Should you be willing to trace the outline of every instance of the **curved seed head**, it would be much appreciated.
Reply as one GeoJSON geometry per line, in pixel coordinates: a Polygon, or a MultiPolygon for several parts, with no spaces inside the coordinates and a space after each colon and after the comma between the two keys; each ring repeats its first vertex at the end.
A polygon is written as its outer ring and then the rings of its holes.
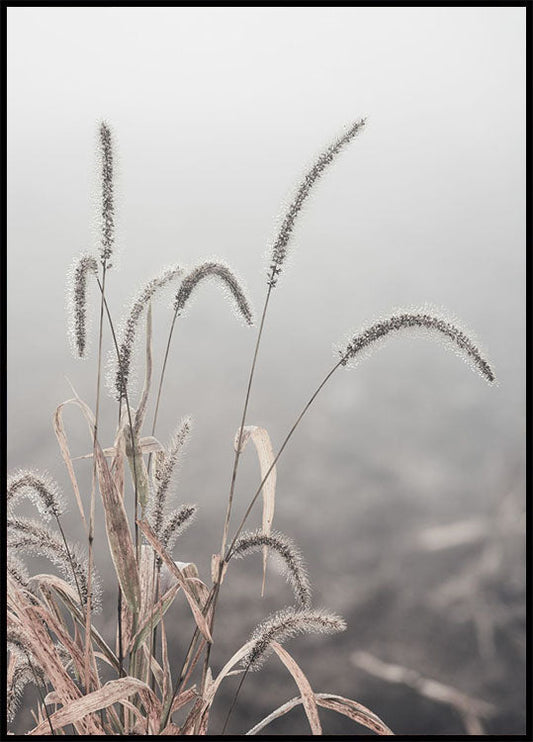
{"type": "Polygon", "coordinates": [[[266,547],[277,553],[281,558],[287,579],[293,588],[297,599],[303,607],[309,607],[311,600],[311,587],[301,552],[290,538],[279,532],[272,532],[268,535],[259,530],[253,532],[243,533],[236,542],[231,553],[236,557],[243,557],[250,553],[260,551],[266,547]]]}
{"type": "Polygon", "coordinates": [[[157,452],[156,457],[156,465],[154,469],[154,485],[149,506],[149,517],[150,523],[156,534],[160,537],[168,493],[171,484],[184,448],[189,438],[192,426],[192,418],[188,416],[181,420],[179,425],[172,437],[167,451],[157,452]]]}
{"type": "Polygon", "coordinates": [[[163,522],[161,530],[161,542],[168,552],[172,550],[179,535],[191,525],[197,512],[197,506],[185,504],[171,513],[163,522]]]}
{"type": "MultiPolygon", "coordinates": [[[[57,566],[81,599],[82,605],[86,605],[88,598],[88,561],[78,545],[69,542],[65,543],[59,534],[35,521],[23,518],[9,518],[7,523],[8,527],[8,534],[7,543],[8,549],[18,550],[36,556],[44,556],[57,566]]],[[[93,570],[92,583],[91,603],[95,610],[99,610],[101,589],[96,574],[93,570]]]]}
{"type": "Polygon", "coordinates": [[[213,279],[221,283],[227,294],[234,302],[236,310],[249,326],[253,324],[253,314],[242,283],[228,266],[219,262],[208,261],[201,264],[195,268],[184,278],[176,295],[174,303],[174,308],[178,315],[182,314],[193,292],[200,283],[209,279],[213,279]]]}
{"type": "Polygon", "coordinates": [[[57,484],[47,475],[28,470],[21,470],[8,477],[7,486],[7,504],[10,512],[18,500],[27,496],[35,505],[45,520],[49,520],[51,516],[58,518],[64,511],[64,503],[57,484]]]}
{"type": "Polygon", "coordinates": [[[350,361],[371,348],[391,333],[408,329],[422,329],[434,332],[451,342],[464,358],[490,383],[495,382],[495,376],[491,367],[472,340],[454,325],[441,318],[425,313],[417,313],[404,312],[395,314],[389,318],[375,323],[366,329],[354,336],[347,346],[339,350],[342,365],[346,365],[350,361]]]}
{"type": "Polygon", "coordinates": [[[110,356],[110,365],[113,370],[115,396],[118,400],[126,394],[130,372],[131,360],[135,342],[138,323],[143,312],[156,293],[167,285],[184,271],[177,266],[173,266],[162,271],[159,275],[148,282],[132,302],[129,314],[123,324],[119,349],[119,359],[116,358],[116,353],[110,356]]]}
{"type": "Polygon", "coordinates": [[[304,633],[324,633],[328,634],[343,631],[347,628],[344,620],[335,614],[321,609],[298,609],[290,607],[271,615],[255,629],[251,637],[252,645],[242,661],[243,668],[253,671],[260,669],[265,660],[271,652],[271,644],[274,640],[280,643],[289,638],[304,633]]]}

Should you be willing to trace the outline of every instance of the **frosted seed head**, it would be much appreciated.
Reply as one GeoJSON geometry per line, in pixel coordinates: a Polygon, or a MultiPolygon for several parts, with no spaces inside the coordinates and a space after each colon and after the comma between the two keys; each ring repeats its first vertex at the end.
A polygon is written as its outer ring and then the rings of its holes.
{"type": "Polygon", "coordinates": [[[37,508],[44,519],[49,520],[52,516],[58,518],[64,511],[64,500],[56,483],[48,474],[27,470],[19,470],[8,477],[7,486],[7,501],[8,511],[12,512],[14,506],[19,499],[26,497],[30,499],[37,508]]]}
{"type": "Polygon", "coordinates": [[[89,254],[85,253],[75,259],[67,273],[66,301],[68,337],[72,352],[75,357],[86,358],[90,325],[87,315],[87,290],[91,274],[97,275],[97,260],[89,254]]]}
{"type": "Polygon", "coordinates": [[[190,304],[191,297],[195,292],[198,285],[207,280],[214,280],[222,286],[225,294],[234,306],[236,314],[249,325],[253,325],[253,314],[243,282],[227,265],[219,261],[211,260],[202,263],[188,273],[182,281],[174,301],[174,308],[179,317],[184,311],[186,306],[190,304]]]}
{"type": "Polygon", "coordinates": [[[265,547],[275,552],[280,558],[285,575],[294,592],[297,599],[303,607],[309,607],[311,602],[311,587],[302,554],[293,541],[282,533],[274,531],[267,535],[261,529],[251,532],[245,532],[238,538],[231,552],[232,556],[240,558],[254,552],[260,551],[265,547]]]}
{"type": "Polygon", "coordinates": [[[148,509],[148,515],[149,521],[156,535],[160,536],[169,489],[176,476],[180,461],[189,438],[192,426],[192,418],[188,416],[181,420],[171,439],[167,450],[158,453],[154,470],[154,479],[148,509]]]}
{"type": "Polygon", "coordinates": [[[351,365],[367,357],[374,350],[382,344],[386,337],[397,332],[406,330],[427,333],[447,342],[449,346],[490,383],[495,382],[495,375],[490,365],[476,344],[457,325],[426,311],[413,311],[406,310],[399,311],[388,317],[362,329],[338,349],[341,360],[341,365],[351,365]]]}
{"type": "Polygon", "coordinates": [[[129,311],[126,317],[122,320],[120,328],[117,334],[119,347],[119,359],[115,348],[108,354],[106,379],[109,388],[117,400],[125,396],[129,384],[132,359],[136,343],[137,329],[140,319],[150,301],[154,300],[171,282],[184,271],[178,266],[171,266],[162,270],[160,274],[148,282],[137,294],[130,304],[129,311]]]}
{"type": "Polygon", "coordinates": [[[302,633],[324,633],[329,634],[346,630],[346,623],[342,618],[328,611],[321,609],[298,609],[294,607],[289,607],[271,615],[256,628],[251,637],[252,646],[242,661],[243,668],[252,671],[259,670],[272,651],[271,646],[273,641],[281,643],[287,639],[302,633]]]}
{"type": "Polygon", "coordinates": [[[171,552],[178,538],[193,522],[197,511],[197,506],[186,504],[174,511],[163,521],[161,529],[161,543],[168,552],[171,552]]]}
{"type": "Polygon", "coordinates": [[[101,197],[99,214],[100,218],[100,254],[102,264],[110,267],[109,260],[112,256],[115,234],[114,176],[114,162],[113,139],[110,127],[106,122],[101,122],[99,129],[99,142],[101,197]]]}
{"type": "Polygon", "coordinates": [[[281,274],[287,257],[288,247],[297,218],[314,185],[338,154],[363,128],[366,120],[362,118],[353,123],[347,130],[329,145],[314,162],[301,181],[283,216],[277,235],[272,243],[270,263],[267,276],[267,283],[271,288],[275,287],[281,274]]]}
{"type": "MultiPolygon", "coordinates": [[[[60,535],[36,521],[23,518],[12,517],[7,520],[8,532],[7,545],[9,549],[18,550],[33,556],[44,556],[59,568],[65,578],[81,600],[82,605],[86,605],[89,596],[87,579],[88,571],[88,559],[78,544],[65,543],[60,535]]],[[[93,571],[91,601],[92,605],[96,611],[100,611],[100,603],[101,589],[100,582],[95,571],[93,571]]]]}

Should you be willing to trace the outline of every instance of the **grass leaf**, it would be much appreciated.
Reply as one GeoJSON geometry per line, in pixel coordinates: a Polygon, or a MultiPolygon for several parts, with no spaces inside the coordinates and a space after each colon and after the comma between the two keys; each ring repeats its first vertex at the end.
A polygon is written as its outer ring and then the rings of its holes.
{"type": "Polygon", "coordinates": [[[143,521],[138,521],[138,525],[145,536],[156,552],[162,559],[183,590],[189,604],[198,628],[207,641],[212,642],[212,639],[207,622],[201,611],[200,607],[189,586],[188,581],[172,559],[168,555],[157,538],[147,522],[143,521]]]}
{"type": "Polygon", "coordinates": [[[322,731],[315,697],[309,681],[299,666],[287,651],[277,642],[273,641],[271,646],[292,675],[300,691],[303,704],[311,729],[313,735],[321,735],[322,731]]]}
{"type": "MultiPolygon", "coordinates": [[[[266,429],[261,427],[251,425],[243,427],[240,450],[243,451],[250,437],[256,448],[260,466],[261,480],[266,476],[274,460],[274,454],[270,438],[266,429]]],[[[263,502],[262,523],[262,530],[266,535],[270,534],[273,522],[275,503],[276,483],[277,473],[274,467],[264,485],[262,491],[263,502]]],[[[264,546],[263,553],[263,576],[261,593],[263,597],[265,585],[268,548],[264,546]]],[[[237,447],[239,439],[239,431],[236,432],[234,447],[237,447]]]]}

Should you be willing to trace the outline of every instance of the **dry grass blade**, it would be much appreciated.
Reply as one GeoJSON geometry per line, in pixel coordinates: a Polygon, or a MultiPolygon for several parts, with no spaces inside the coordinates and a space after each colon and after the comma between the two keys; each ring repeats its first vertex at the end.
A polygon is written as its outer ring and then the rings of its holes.
{"type": "Polygon", "coordinates": [[[246,736],[251,736],[255,735],[271,723],[271,722],[289,712],[293,708],[303,703],[303,699],[300,697],[296,697],[281,705],[247,732],[246,731],[246,736]]]}
{"type": "MultiPolygon", "coordinates": [[[[195,698],[197,698],[197,694],[196,687],[194,686],[179,694],[173,701],[171,709],[171,713],[172,713],[178,710],[195,698]]],[[[162,732],[163,735],[166,732],[162,732]]]]}
{"type": "Polygon", "coordinates": [[[221,683],[225,677],[231,674],[233,667],[245,657],[253,644],[250,640],[238,650],[228,661],[217,676],[206,690],[205,701],[208,708],[213,701],[215,695],[221,683]]]}
{"type": "MultiPolygon", "coordinates": [[[[314,693],[316,704],[347,716],[358,723],[372,730],[380,735],[394,736],[394,733],[383,723],[379,717],[361,704],[346,698],[332,694],[324,693],[314,693]]],[[[302,697],[296,697],[283,704],[262,720],[246,733],[246,735],[255,735],[261,731],[273,721],[282,716],[298,705],[303,703],[302,697]]]]}
{"type": "Polygon", "coordinates": [[[199,630],[209,643],[212,639],[207,622],[195,597],[190,589],[186,579],[173,560],[169,557],[147,522],[143,521],[138,521],[139,527],[156,552],[167,566],[172,574],[176,579],[179,585],[183,590],[191,609],[199,630]]]}
{"type": "Polygon", "coordinates": [[[101,493],[104,506],[105,521],[110,550],[119,582],[124,596],[135,616],[139,613],[141,606],[141,595],[139,577],[133,544],[123,501],[118,492],[103,453],[98,442],[95,443],[95,452],[101,493]]]}
{"type": "MultiPolygon", "coordinates": [[[[111,554],[123,593],[135,616],[139,613],[141,603],[141,599],[139,579],[133,546],[126,513],[122,499],[118,491],[99,443],[96,439],[94,445],[94,450],[99,479],[100,490],[103,500],[106,528],[111,554]]],[[[88,424],[91,434],[91,439],[94,439],[95,420],[90,408],[76,395],[74,399],[68,400],[57,408],[54,418],[54,428],[56,419],[61,424],[59,430],[62,430],[61,411],[66,404],[75,404],[81,409],[88,424]]],[[[63,448],[66,444],[66,437],[63,430],[63,448]]],[[[68,455],[70,471],[70,456],[67,445],[65,451],[68,455]]]]}
{"type": "Polygon", "coordinates": [[[69,400],[57,406],[53,416],[53,428],[60,448],[61,454],[66,465],[69,476],[80,512],[86,533],[88,531],[88,525],[86,520],[77,480],[72,463],[68,441],[63,424],[62,413],[63,407],[73,401],[69,400]]]}
{"type": "MultiPolygon", "coordinates": [[[[245,426],[240,437],[240,454],[244,449],[250,437],[255,445],[260,465],[261,481],[265,478],[274,461],[274,453],[269,435],[265,428],[254,426],[245,426]]],[[[276,484],[277,472],[274,466],[263,486],[262,493],[263,501],[262,524],[262,530],[266,535],[270,534],[273,522],[275,503],[276,484]]],[[[268,551],[268,547],[263,548],[263,575],[261,596],[264,592],[268,551]]],[[[236,450],[239,443],[240,430],[238,430],[235,437],[234,446],[236,450]]]]}
{"type": "MultiPolygon", "coordinates": [[[[59,596],[65,605],[73,620],[77,622],[81,627],[85,627],[85,619],[76,602],[77,597],[75,592],[65,581],[58,577],[53,575],[42,574],[34,577],[33,579],[37,584],[51,587],[59,596]]],[[[91,624],[91,636],[94,641],[100,648],[109,662],[115,669],[119,669],[119,663],[117,658],[95,627],[91,624]]]]}
{"type": "Polygon", "coordinates": [[[134,637],[133,637],[127,650],[135,652],[147,638],[151,632],[158,624],[172,603],[176,594],[180,588],[180,585],[176,584],[169,589],[153,607],[149,615],[143,621],[134,637]]]}
{"type": "MultiPolygon", "coordinates": [[[[23,633],[31,650],[38,664],[43,670],[48,681],[59,695],[64,705],[80,698],[81,693],[64,667],[54,642],[40,616],[36,614],[34,608],[26,603],[23,595],[11,582],[8,597],[12,613],[10,618],[19,631],[23,633]]],[[[101,734],[101,727],[98,720],[90,719],[81,721],[77,719],[74,723],[79,734],[101,734]]],[[[42,723],[46,725],[45,734],[49,727],[48,719],[42,723]]]]}
{"type": "Polygon", "coordinates": [[[316,702],[319,705],[347,716],[356,722],[380,735],[395,735],[382,721],[379,717],[361,704],[355,701],[340,696],[324,693],[319,694],[315,694],[316,702]]]}
{"type": "MultiPolygon", "coordinates": [[[[142,681],[132,677],[127,677],[110,681],[101,688],[71,702],[52,714],[50,719],[55,729],[61,728],[67,725],[78,721],[85,716],[124,700],[133,694],[141,691],[153,695],[149,687],[142,681]]],[[[49,733],[48,723],[42,723],[29,733],[35,736],[49,733]]]]}
{"type": "Polygon", "coordinates": [[[274,641],[272,644],[274,650],[293,677],[300,691],[303,704],[311,729],[313,735],[321,735],[322,731],[315,695],[307,678],[301,669],[288,652],[278,643],[274,641]]]}

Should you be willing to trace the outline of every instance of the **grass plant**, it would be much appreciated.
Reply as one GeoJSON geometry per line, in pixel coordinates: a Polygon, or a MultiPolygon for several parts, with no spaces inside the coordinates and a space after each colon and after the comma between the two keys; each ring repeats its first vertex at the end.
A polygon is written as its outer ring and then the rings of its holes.
{"type": "Polygon", "coordinates": [[[318,156],[296,190],[272,243],[263,303],[234,448],[234,458],[219,549],[212,562],[212,575],[200,577],[195,564],[176,561],[173,552],[180,535],[196,518],[196,505],[176,503],[175,472],[192,429],[191,417],[183,417],[166,446],[155,435],[175,324],[185,319],[186,306],[203,282],[219,282],[244,324],[253,325],[252,303],[242,282],[228,265],[208,259],[192,268],[171,266],[152,278],[133,299],[127,315],[117,324],[106,302],[114,247],[115,205],[113,133],[105,122],[99,127],[99,154],[101,167],[100,244],[96,254],[83,254],[74,262],[69,275],[69,333],[74,354],[83,359],[88,355],[89,287],[99,292],[99,317],[94,410],[75,393],[54,412],[54,429],[85,531],[86,543],[79,546],[68,541],[61,522],[65,499],[49,475],[27,470],[16,472],[8,479],[8,720],[12,721],[27,683],[35,683],[39,694],[31,734],[126,735],[186,735],[224,732],[243,683],[275,653],[297,683],[299,695],[260,720],[247,733],[254,734],[301,703],[312,734],[322,734],[319,707],[336,711],[376,734],[393,734],[384,722],[358,702],[332,693],[314,692],[307,677],[282,644],[297,634],[341,632],[348,628],[342,618],[326,608],[313,606],[310,582],[301,553],[291,538],[273,529],[275,511],[276,465],[305,414],[338,369],[357,362],[392,334],[416,330],[444,339],[490,383],[496,380],[492,369],[474,342],[463,331],[445,319],[428,312],[399,311],[351,335],[329,372],[317,387],[275,451],[267,431],[248,423],[247,417],[261,343],[273,294],[283,272],[296,221],[310,192],[341,151],[365,129],[365,119],[354,122],[318,156]],[[263,555],[263,589],[269,553],[279,556],[296,601],[265,618],[216,675],[210,661],[215,632],[218,598],[233,558],[243,558],[256,551],[263,555]],[[102,503],[108,545],[119,588],[114,643],[98,630],[98,609],[102,599],[94,546],[95,511],[98,495],[102,503]],[[73,405],[88,423],[93,471],[91,493],[81,492],[63,421],[63,409],[73,405]],[[249,499],[239,524],[230,529],[241,454],[250,440],[257,449],[262,479],[249,499]],[[153,383],[152,304],[166,286],[174,291],[168,336],[156,389],[153,383]],[[172,633],[168,619],[181,593],[191,611],[190,642],[179,666],[170,668],[169,651],[172,633]],[[104,341],[108,341],[107,372],[110,404],[117,406],[117,427],[112,447],[102,448],[98,433],[102,396],[104,341]],[[228,708],[224,730],[210,728],[210,713],[217,693],[227,676],[240,675],[238,690],[228,708]],[[144,345],[144,386],[136,396],[129,379],[141,337],[144,345]],[[21,559],[27,554],[47,558],[61,573],[30,575],[21,559]],[[16,514],[18,502],[28,496],[37,508],[39,519],[32,520],[16,514]],[[261,527],[249,523],[253,507],[261,495],[263,501],[261,527]],[[154,402],[154,416],[148,434],[145,430],[149,398],[154,402]],[[103,665],[114,677],[103,682],[103,665]]]}

